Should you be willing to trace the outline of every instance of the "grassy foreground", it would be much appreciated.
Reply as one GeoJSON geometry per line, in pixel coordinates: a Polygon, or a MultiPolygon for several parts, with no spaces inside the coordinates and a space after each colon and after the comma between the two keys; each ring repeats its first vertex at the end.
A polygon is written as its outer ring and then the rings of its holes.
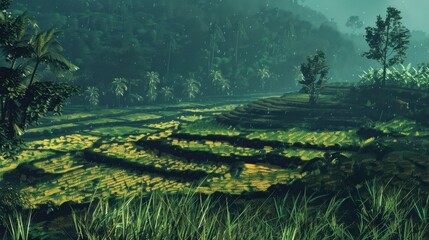
{"type": "Polygon", "coordinates": [[[69,226],[62,229],[57,229],[56,234],[51,235],[38,225],[36,229],[32,224],[32,212],[12,211],[8,214],[2,214],[2,226],[5,231],[3,239],[29,239],[43,236],[47,239],[63,238],[74,239],[211,239],[427,239],[429,235],[429,196],[415,194],[389,185],[383,185],[371,180],[354,192],[334,196],[309,194],[304,191],[299,194],[285,194],[281,196],[270,196],[264,199],[248,200],[237,198],[230,198],[223,195],[202,195],[193,191],[179,195],[170,195],[154,192],[145,196],[130,196],[115,202],[106,200],[94,201],[86,208],[74,211],[68,216],[69,226]]]}

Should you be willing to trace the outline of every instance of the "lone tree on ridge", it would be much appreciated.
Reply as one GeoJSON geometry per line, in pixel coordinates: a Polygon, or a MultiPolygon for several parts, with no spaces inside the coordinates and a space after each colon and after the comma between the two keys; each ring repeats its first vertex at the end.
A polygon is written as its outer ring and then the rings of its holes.
{"type": "Polygon", "coordinates": [[[403,64],[409,44],[410,32],[407,28],[402,25],[401,20],[400,11],[392,7],[388,7],[386,18],[384,19],[379,15],[377,18],[375,27],[366,27],[366,40],[370,48],[369,51],[363,54],[366,58],[376,60],[382,65],[383,69],[381,83],[379,78],[375,83],[377,88],[385,87],[386,81],[386,73],[388,68],[397,64],[403,64]]]}

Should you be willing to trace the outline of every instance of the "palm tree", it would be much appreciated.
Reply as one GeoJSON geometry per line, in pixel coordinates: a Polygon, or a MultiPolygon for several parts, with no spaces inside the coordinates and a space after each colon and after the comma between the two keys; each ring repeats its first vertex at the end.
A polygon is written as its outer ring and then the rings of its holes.
{"type": "Polygon", "coordinates": [[[117,97],[117,101],[118,107],[120,104],[120,98],[124,96],[125,93],[128,89],[128,80],[124,78],[120,77],[118,78],[114,78],[114,80],[112,82],[113,91],[115,95],[117,97]]]}
{"type": "Polygon", "coordinates": [[[161,93],[164,101],[168,102],[173,100],[174,99],[173,88],[168,86],[165,86],[161,88],[161,93]]]}
{"type": "Polygon", "coordinates": [[[266,81],[270,78],[271,74],[269,69],[265,67],[258,69],[257,74],[259,78],[261,85],[262,89],[266,88],[265,87],[266,81]]]}
{"type": "MultiPolygon", "coordinates": [[[[36,32],[38,29],[38,25],[28,17],[26,13],[24,13],[16,17],[8,17],[6,11],[0,13],[0,30],[3,34],[0,38],[0,43],[5,60],[11,63],[10,68],[2,67],[0,73],[1,79],[0,90],[0,120],[5,123],[6,117],[10,118],[12,115],[17,116],[13,122],[11,119],[10,123],[14,122],[19,123],[19,114],[20,110],[16,101],[24,96],[25,92],[24,77],[28,72],[24,66],[15,64],[19,58],[27,58],[31,56],[30,47],[28,43],[31,36],[26,32],[29,30],[28,23],[36,32]]],[[[8,4],[4,3],[5,8],[8,4]]]]}
{"type": "Polygon", "coordinates": [[[245,40],[248,39],[246,29],[242,21],[240,20],[238,20],[235,26],[235,30],[234,28],[235,34],[235,61],[236,67],[238,64],[238,59],[240,44],[240,40],[243,39],[245,40]]]}
{"type": "Polygon", "coordinates": [[[143,95],[139,92],[140,87],[142,87],[142,79],[129,79],[128,82],[128,97],[129,103],[131,103],[142,102],[144,99],[143,95]]]}
{"type": "Polygon", "coordinates": [[[48,31],[39,33],[36,28],[36,32],[30,40],[27,46],[29,49],[31,60],[36,63],[32,71],[30,81],[27,87],[25,96],[25,100],[22,106],[22,126],[25,128],[27,116],[27,110],[31,100],[29,95],[31,94],[31,88],[33,84],[36,73],[41,63],[48,65],[53,71],[75,71],[79,69],[76,65],[73,64],[63,56],[59,53],[63,51],[63,49],[58,40],[61,32],[55,29],[52,29],[48,31]]]}
{"type": "Polygon", "coordinates": [[[3,52],[4,61],[12,63],[9,67],[0,67],[0,154],[14,152],[18,151],[19,146],[22,142],[21,136],[27,126],[37,121],[51,112],[55,114],[60,114],[64,102],[71,96],[79,94],[81,90],[80,88],[66,83],[40,82],[34,83],[34,78],[40,64],[44,63],[50,66],[49,71],[54,69],[72,71],[77,70],[76,66],[72,64],[59,54],[62,50],[61,46],[57,39],[59,32],[55,30],[51,30],[43,33],[39,33],[39,28],[37,24],[28,18],[26,14],[22,14],[16,17],[9,13],[6,9],[9,5],[11,1],[7,0],[0,0],[0,47],[3,52]],[[37,64],[28,72],[28,64],[17,64],[19,59],[21,63],[28,63],[28,59],[37,64]],[[26,33],[30,29],[35,30],[30,34],[26,33]],[[31,77],[28,85],[27,82],[29,74],[31,77]]]}
{"type": "Polygon", "coordinates": [[[187,97],[189,99],[194,99],[200,92],[201,83],[195,79],[195,78],[194,74],[190,74],[188,78],[184,81],[184,93],[187,97]]]}
{"type": "Polygon", "coordinates": [[[147,94],[148,100],[152,102],[156,100],[158,95],[157,90],[158,85],[160,82],[159,74],[157,72],[151,71],[152,72],[148,72],[146,76],[147,76],[148,82],[148,89],[147,94]]]}
{"type": "Polygon", "coordinates": [[[230,86],[230,82],[228,79],[224,78],[221,71],[219,70],[212,70],[210,74],[210,75],[212,79],[212,83],[213,83],[215,87],[218,87],[221,93],[225,93],[229,95],[230,86]]]}
{"type": "Polygon", "coordinates": [[[90,107],[91,108],[98,106],[99,102],[99,89],[96,87],[91,87],[91,86],[87,88],[85,92],[86,94],[85,98],[89,101],[90,107]]]}
{"type": "Polygon", "coordinates": [[[209,49],[207,49],[208,57],[208,69],[209,75],[212,70],[213,69],[215,56],[218,49],[218,43],[226,41],[225,36],[223,31],[219,25],[215,23],[211,25],[209,30],[210,34],[209,45],[209,49]]]}
{"type": "Polygon", "coordinates": [[[9,23],[7,23],[7,19],[0,18],[3,25],[9,25],[7,30],[2,27],[2,31],[11,33],[8,38],[2,38],[1,44],[3,45],[2,49],[4,55],[11,64],[12,69],[16,68],[16,63],[19,58],[26,58],[31,57],[31,47],[29,43],[33,33],[37,33],[39,31],[39,27],[37,23],[29,17],[25,11],[24,13],[20,15],[15,18],[9,23]],[[28,33],[29,28],[28,24],[34,32],[28,33]]]}
{"type": "Polygon", "coordinates": [[[60,54],[63,50],[63,49],[58,40],[59,35],[60,36],[61,32],[55,29],[50,30],[45,32],[37,33],[31,38],[29,44],[31,48],[31,54],[32,58],[35,63],[33,70],[31,75],[30,82],[27,88],[30,88],[34,80],[35,75],[39,67],[42,63],[46,64],[54,70],[67,71],[75,71],[79,69],[76,65],[73,64],[60,54]]]}

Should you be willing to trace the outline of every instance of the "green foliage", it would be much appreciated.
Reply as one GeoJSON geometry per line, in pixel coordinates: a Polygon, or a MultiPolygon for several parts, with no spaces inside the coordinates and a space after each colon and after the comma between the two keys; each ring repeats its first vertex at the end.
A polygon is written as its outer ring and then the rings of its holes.
{"type": "Polygon", "coordinates": [[[12,186],[8,186],[4,185],[0,187],[0,220],[4,221],[6,217],[6,214],[10,214],[14,211],[21,210],[23,206],[27,204],[28,202],[23,194],[18,191],[17,189],[12,186]]]}
{"type": "Polygon", "coordinates": [[[161,92],[162,97],[165,102],[169,102],[173,100],[174,100],[173,88],[168,86],[163,86],[165,87],[162,87],[160,92],[161,92]]]}
{"type": "Polygon", "coordinates": [[[52,29],[45,32],[40,32],[40,34],[37,30],[30,40],[29,43],[31,60],[35,62],[35,64],[30,80],[29,87],[31,86],[34,80],[37,71],[41,63],[47,64],[53,71],[77,71],[79,68],[73,64],[60,54],[63,50],[63,48],[60,44],[58,40],[61,32],[55,29],[52,29]]]}
{"type": "Polygon", "coordinates": [[[357,32],[355,31],[362,28],[363,26],[363,22],[364,21],[360,20],[359,16],[350,16],[347,21],[346,24],[346,26],[352,29],[353,33],[357,32]]]}
{"type": "MultiPolygon", "coordinates": [[[[418,66],[417,68],[411,66],[411,64],[405,65],[407,66],[401,64],[397,67],[392,67],[386,70],[386,79],[390,86],[391,85],[401,87],[423,89],[429,89],[429,67],[423,64],[418,66]]],[[[383,70],[378,70],[371,68],[368,71],[364,71],[362,75],[359,76],[361,85],[372,86],[376,85],[382,78],[383,70]]]]}
{"type": "Polygon", "coordinates": [[[0,189],[0,232],[2,232],[1,226],[3,226],[5,231],[0,236],[4,239],[12,239],[16,240],[29,239],[30,228],[32,215],[31,211],[24,211],[23,207],[28,203],[25,197],[17,190],[11,186],[2,186],[0,189]]]}
{"type": "Polygon", "coordinates": [[[116,78],[114,78],[114,79],[111,84],[112,84],[112,89],[114,94],[115,94],[117,101],[117,105],[120,106],[121,106],[121,99],[125,97],[124,96],[128,89],[128,80],[124,78],[120,77],[116,78]]]}
{"type": "Polygon", "coordinates": [[[157,72],[150,71],[152,72],[148,72],[146,75],[148,81],[148,85],[147,96],[149,101],[152,102],[156,101],[158,94],[158,85],[160,84],[160,80],[159,75],[157,72]]]}
{"type": "Polygon", "coordinates": [[[382,74],[382,69],[377,70],[371,67],[368,71],[364,71],[362,75],[359,76],[361,85],[371,86],[375,86],[377,83],[381,82],[382,74]]]}
{"type": "Polygon", "coordinates": [[[0,3],[0,9],[1,11],[6,10],[7,10],[12,2],[12,0],[1,0],[0,3]]]}
{"type": "Polygon", "coordinates": [[[322,86],[326,81],[327,75],[329,71],[326,61],[326,57],[324,52],[318,50],[315,55],[308,56],[306,62],[301,64],[300,68],[303,78],[298,82],[303,85],[305,92],[309,94],[309,104],[316,104],[319,92],[319,91],[322,86]]]}
{"type": "Polygon", "coordinates": [[[230,93],[230,82],[228,79],[224,78],[221,71],[219,70],[212,70],[210,73],[210,77],[212,78],[212,82],[214,86],[218,89],[219,92],[229,95],[230,93]]]}
{"type": "Polygon", "coordinates": [[[191,123],[185,124],[180,125],[180,130],[177,132],[193,135],[205,136],[208,135],[237,136],[241,133],[231,126],[228,126],[224,124],[218,122],[214,120],[210,119],[211,120],[198,120],[191,123]]]}
{"type": "Polygon", "coordinates": [[[11,136],[10,130],[9,132],[8,130],[9,126],[8,126],[4,123],[3,122],[0,126],[0,156],[2,156],[6,158],[13,158],[18,154],[21,149],[21,145],[23,144],[23,140],[18,136],[11,136]]]}
{"type": "Polygon", "coordinates": [[[360,208],[357,224],[359,239],[423,239],[427,230],[427,226],[426,219],[415,220],[416,222],[408,220],[411,215],[417,213],[420,208],[415,208],[415,204],[418,200],[413,198],[410,193],[406,193],[400,188],[392,190],[388,184],[379,185],[377,181],[373,180],[364,184],[364,188],[365,197],[360,197],[356,200],[357,204],[360,208]]]}
{"type": "Polygon", "coordinates": [[[264,67],[265,68],[259,68],[257,72],[258,77],[260,81],[261,87],[263,89],[265,88],[266,84],[266,82],[271,76],[270,70],[268,68],[264,67]]]}
{"type": "MultiPolygon", "coordinates": [[[[179,195],[169,195],[156,192],[147,195],[129,196],[117,201],[110,201],[106,199],[94,200],[85,211],[72,211],[73,228],[66,229],[64,233],[77,239],[214,239],[325,239],[328,235],[330,239],[346,240],[359,239],[426,239],[428,235],[428,225],[429,198],[423,194],[415,195],[400,188],[394,188],[388,184],[375,181],[364,182],[360,189],[348,196],[311,195],[304,191],[303,194],[295,195],[288,193],[281,195],[272,195],[264,199],[246,200],[245,204],[225,198],[218,198],[198,194],[191,190],[179,195]]],[[[6,230],[1,237],[8,239],[26,239],[33,233],[41,234],[42,228],[35,228],[38,224],[31,219],[32,214],[16,209],[5,215],[1,223],[6,230]]]]}
{"type": "Polygon", "coordinates": [[[7,219],[2,221],[4,221],[3,225],[6,227],[6,231],[4,234],[4,239],[19,240],[25,240],[29,239],[31,229],[30,229],[32,222],[31,224],[32,218],[32,212],[30,211],[27,213],[23,213],[22,211],[18,211],[14,210],[12,214],[8,214],[7,219]]]}
{"type": "Polygon", "coordinates": [[[106,239],[110,238],[121,239],[212,239],[216,238],[227,239],[325,239],[328,235],[330,239],[346,240],[359,239],[425,239],[428,233],[426,215],[428,206],[426,197],[411,198],[410,193],[397,189],[392,190],[386,185],[379,185],[377,181],[366,182],[363,189],[357,195],[342,197],[335,196],[328,198],[323,196],[304,194],[296,196],[288,193],[283,196],[271,196],[262,201],[242,205],[220,198],[206,197],[190,192],[183,195],[175,195],[171,196],[153,193],[149,196],[137,197],[130,197],[114,204],[102,200],[94,204],[94,208],[81,214],[73,213],[74,226],[79,239],[106,239]],[[357,219],[357,221],[347,221],[351,219],[357,219]]]}
{"type": "Polygon", "coordinates": [[[99,89],[96,87],[91,86],[87,88],[85,92],[86,96],[84,97],[88,100],[91,107],[95,107],[98,106],[99,102],[99,89]]]}
{"type": "MultiPolygon", "coordinates": [[[[38,25],[33,21],[29,19],[25,13],[16,17],[6,11],[2,11],[3,17],[0,18],[0,29],[2,33],[0,37],[0,46],[3,51],[3,55],[5,59],[11,66],[0,66],[0,119],[2,123],[0,131],[0,148],[4,156],[8,156],[19,149],[20,137],[26,128],[51,112],[55,114],[60,114],[64,102],[70,97],[78,94],[82,91],[80,88],[66,83],[42,82],[37,82],[35,78],[40,64],[46,64],[51,71],[74,71],[79,69],[60,54],[63,49],[57,40],[60,32],[54,29],[44,32],[40,32],[38,25]],[[30,65],[34,62],[34,66],[30,65]]],[[[8,6],[9,1],[3,1],[0,6],[8,6]]]]}
{"type": "Polygon", "coordinates": [[[60,115],[63,107],[65,100],[80,93],[81,92],[81,88],[77,86],[68,84],[61,83],[47,82],[35,82],[31,87],[27,89],[27,92],[23,100],[24,106],[28,106],[27,111],[26,118],[21,120],[24,120],[28,125],[32,124],[48,114],[48,112],[52,112],[57,115],[60,115]]]}
{"type": "Polygon", "coordinates": [[[186,78],[183,84],[183,92],[186,97],[187,98],[191,100],[196,98],[200,92],[201,83],[195,78],[194,74],[190,74],[188,78],[186,78]]]}
{"type": "MultiPolygon", "coordinates": [[[[156,0],[103,1],[83,1],[63,0],[61,8],[42,0],[22,0],[24,4],[15,6],[20,11],[37,11],[42,25],[53,24],[64,31],[64,48],[74,50],[68,53],[72,60],[80,65],[84,74],[94,76],[90,84],[84,81],[78,83],[99,86],[105,85],[104,80],[122,76],[127,79],[144,79],[147,71],[155,71],[173,84],[172,77],[176,75],[185,75],[194,71],[204,89],[204,95],[235,93],[244,93],[258,89],[263,85],[268,90],[278,90],[287,87],[294,87],[292,67],[298,63],[308,52],[308,46],[325,50],[327,55],[336,55],[332,69],[341,69],[342,74],[349,76],[350,71],[356,67],[354,59],[361,60],[358,56],[342,53],[353,52],[353,45],[332,28],[314,27],[312,20],[317,19],[318,24],[327,20],[321,15],[306,7],[287,0],[287,8],[277,8],[263,4],[255,4],[255,11],[248,11],[237,6],[248,4],[245,0],[213,2],[193,1],[172,1],[161,4],[156,0]],[[212,70],[221,71],[223,79],[229,80],[220,82],[212,88],[213,80],[209,75],[212,70]],[[269,67],[270,79],[263,78],[263,83],[258,75],[258,69],[265,66],[269,67]],[[311,20],[306,20],[297,16],[310,16],[311,20]]],[[[138,91],[128,91],[125,97],[127,104],[140,102],[135,94],[143,96],[147,102],[153,101],[146,96],[148,87],[145,82],[138,91]]],[[[185,78],[174,85],[175,94],[182,94],[185,78]]],[[[115,96],[102,99],[115,100],[115,96]]]]}
{"type": "Polygon", "coordinates": [[[128,82],[128,86],[127,91],[128,93],[126,97],[127,97],[128,103],[139,103],[143,102],[144,98],[142,89],[143,83],[143,79],[129,79],[128,82]]]}
{"type": "Polygon", "coordinates": [[[112,85],[114,94],[118,97],[123,97],[125,93],[128,89],[128,80],[124,78],[120,77],[118,78],[114,78],[113,82],[112,80],[112,85]]]}
{"type": "Polygon", "coordinates": [[[382,75],[381,79],[376,79],[375,85],[378,87],[383,87],[386,83],[387,68],[391,67],[399,63],[403,63],[406,55],[406,51],[408,48],[410,35],[410,31],[401,24],[402,17],[400,15],[400,11],[392,7],[388,7],[386,17],[384,20],[379,14],[376,21],[376,27],[366,27],[366,40],[369,46],[370,50],[362,55],[366,57],[366,58],[378,61],[383,67],[382,75]]]}

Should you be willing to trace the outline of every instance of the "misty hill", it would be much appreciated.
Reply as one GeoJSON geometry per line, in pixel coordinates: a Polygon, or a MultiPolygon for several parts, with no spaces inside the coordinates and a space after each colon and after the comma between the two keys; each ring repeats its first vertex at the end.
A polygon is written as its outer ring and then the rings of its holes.
{"type": "Polygon", "coordinates": [[[325,50],[332,70],[331,78],[337,81],[355,81],[352,73],[356,71],[360,57],[355,51],[352,42],[344,39],[340,33],[327,23],[327,18],[317,12],[292,1],[288,2],[272,1],[269,5],[261,1],[199,1],[195,0],[179,1],[130,0],[126,1],[84,1],[68,0],[60,1],[33,0],[17,3],[14,9],[29,10],[43,26],[57,27],[65,33],[62,42],[72,61],[81,68],[80,75],[84,75],[78,84],[103,87],[115,77],[138,79],[144,78],[147,71],[155,71],[161,75],[162,85],[175,85],[177,90],[183,82],[183,78],[191,73],[203,84],[202,94],[217,94],[216,90],[211,86],[210,71],[218,70],[222,72],[223,76],[231,81],[231,89],[234,93],[295,88],[296,66],[304,60],[307,55],[317,49],[325,50]],[[265,68],[270,70],[270,77],[264,84],[258,76],[258,70],[265,68]]]}

